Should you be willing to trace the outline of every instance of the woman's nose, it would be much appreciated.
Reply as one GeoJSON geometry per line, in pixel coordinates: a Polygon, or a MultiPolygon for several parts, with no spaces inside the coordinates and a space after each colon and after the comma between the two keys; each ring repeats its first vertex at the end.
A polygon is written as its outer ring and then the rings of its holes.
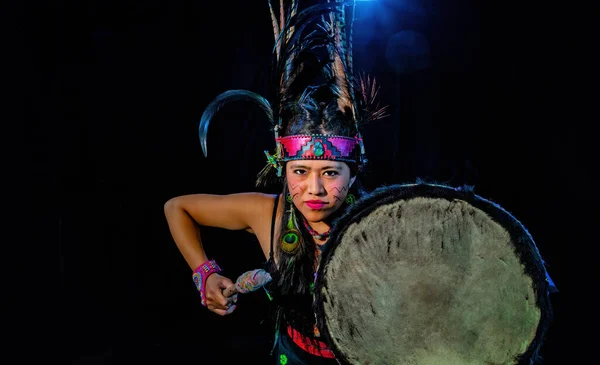
{"type": "Polygon", "coordinates": [[[309,178],[307,184],[308,184],[307,188],[307,192],[310,194],[315,195],[321,195],[323,194],[325,190],[321,180],[320,176],[316,175],[317,174],[312,174],[309,178]]]}

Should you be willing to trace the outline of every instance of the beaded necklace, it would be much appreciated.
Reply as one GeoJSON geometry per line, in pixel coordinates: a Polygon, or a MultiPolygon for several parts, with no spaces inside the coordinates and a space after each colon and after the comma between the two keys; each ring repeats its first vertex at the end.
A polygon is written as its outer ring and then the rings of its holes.
{"type": "Polygon", "coordinates": [[[305,227],[314,238],[318,240],[322,240],[328,238],[330,233],[330,229],[325,232],[320,234],[313,229],[304,218],[303,221],[305,227]]]}

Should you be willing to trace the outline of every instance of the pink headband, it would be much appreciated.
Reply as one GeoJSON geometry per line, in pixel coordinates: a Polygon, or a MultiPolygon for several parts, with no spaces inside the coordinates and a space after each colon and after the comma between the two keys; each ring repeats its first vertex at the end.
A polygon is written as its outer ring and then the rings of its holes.
{"type": "Polygon", "coordinates": [[[280,157],[282,161],[299,160],[303,159],[332,160],[359,163],[359,151],[357,148],[360,144],[361,139],[357,137],[353,138],[344,136],[312,134],[313,135],[295,135],[277,138],[275,139],[283,146],[282,150],[283,156],[280,157]]]}

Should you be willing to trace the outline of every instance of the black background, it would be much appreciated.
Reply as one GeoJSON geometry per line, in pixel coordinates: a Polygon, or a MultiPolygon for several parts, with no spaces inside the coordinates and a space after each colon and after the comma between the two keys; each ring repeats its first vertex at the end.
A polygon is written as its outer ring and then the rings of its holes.
{"type": "MultiPolygon", "coordinates": [[[[7,156],[17,171],[15,183],[27,193],[8,196],[15,199],[13,215],[21,223],[16,230],[26,251],[51,253],[39,260],[28,259],[25,268],[36,280],[16,288],[35,297],[28,305],[39,305],[38,293],[51,286],[40,284],[41,268],[58,268],[57,300],[48,300],[28,313],[43,311],[42,320],[17,327],[28,345],[19,354],[25,363],[35,355],[57,356],[59,364],[165,363],[263,363],[269,348],[271,330],[264,324],[266,299],[261,292],[242,296],[235,314],[222,318],[202,308],[188,268],[170,237],[162,206],[172,196],[194,193],[227,193],[252,190],[255,175],[264,165],[263,149],[271,150],[274,144],[265,119],[253,107],[231,107],[216,119],[209,132],[209,159],[203,157],[196,132],[201,113],[213,97],[227,89],[248,89],[265,95],[272,34],[266,1],[153,1],[97,1],[9,4],[5,24],[11,25],[6,79],[14,83],[7,103],[25,122],[14,131],[25,138],[7,156]],[[32,210],[43,218],[25,218],[32,210]]],[[[561,6],[538,2],[499,2],[412,0],[402,1],[380,0],[379,12],[361,13],[357,5],[355,69],[368,71],[381,84],[380,101],[390,105],[390,117],[364,127],[365,144],[371,163],[363,181],[368,188],[423,179],[453,185],[474,184],[476,193],[501,205],[521,221],[531,233],[560,292],[552,296],[555,316],[543,348],[544,364],[578,363],[586,354],[583,307],[589,292],[583,260],[593,258],[592,218],[587,209],[599,201],[593,193],[594,139],[587,119],[579,118],[567,102],[575,90],[570,86],[572,43],[564,30],[568,12],[561,6]],[[387,41],[400,30],[418,31],[429,43],[428,66],[398,74],[385,57],[387,41]],[[358,27],[375,29],[372,40],[361,42],[358,27]]],[[[265,262],[258,245],[247,234],[204,229],[207,250],[232,278],[265,262]]],[[[7,131],[4,146],[13,140],[7,131]]]]}

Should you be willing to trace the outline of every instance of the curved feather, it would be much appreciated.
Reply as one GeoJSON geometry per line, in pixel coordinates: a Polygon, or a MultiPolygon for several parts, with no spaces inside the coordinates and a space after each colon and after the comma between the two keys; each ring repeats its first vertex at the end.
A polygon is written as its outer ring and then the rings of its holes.
{"type": "Polygon", "coordinates": [[[259,106],[267,115],[271,124],[273,124],[273,111],[270,104],[267,99],[256,93],[251,91],[237,89],[239,90],[229,90],[224,92],[219,95],[207,106],[202,115],[200,120],[198,129],[200,142],[204,156],[207,157],[207,136],[209,125],[213,118],[224,105],[233,102],[242,101],[251,102],[259,106]]]}

